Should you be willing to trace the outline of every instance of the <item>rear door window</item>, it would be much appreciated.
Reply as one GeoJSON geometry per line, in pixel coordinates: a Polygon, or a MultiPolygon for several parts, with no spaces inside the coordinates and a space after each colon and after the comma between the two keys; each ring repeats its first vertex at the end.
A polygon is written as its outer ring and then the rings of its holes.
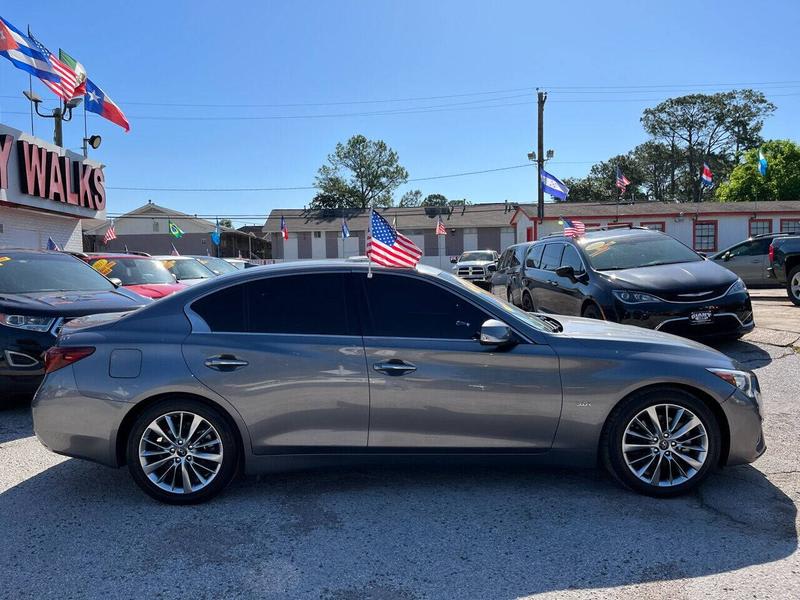
{"type": "Polygon", "coordinates": [[[564,244],[558,243],[548,243],[545,247],[541,261],[541,268],[545,270],[554,271],[561,265],[561,257],[564,246],[564,244]]]}
{"type": "Polygon", "coordinates": [[[541,260],[544,248],[544,244],[539,244],[533,246],[529,251],[525,262],[526,266],[530,268],[537,268],[537,269],[541,267],[541,260]]]}

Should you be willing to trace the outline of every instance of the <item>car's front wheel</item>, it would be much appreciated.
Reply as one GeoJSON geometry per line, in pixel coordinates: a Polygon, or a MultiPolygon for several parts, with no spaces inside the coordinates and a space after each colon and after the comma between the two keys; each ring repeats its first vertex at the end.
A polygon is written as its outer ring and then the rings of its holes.
{"type": "Polygon", "coordinates": [[[524,311],[529,312],[535,312],[536,310],[531,294],[527,291],[522,292],[521,307],[524,311]]]}
{"type": "Polygon", "coordinates": [[[165,399],[148,408],[136,419],[128,439],[126,456],[129,469],[134,480],[147,494],[160,501],[172,504],[193,504],[208,500],[217,494],[228,484],[235,474],[238,460],[238,448],[232,427],[219,411],[198,401],[182,399],[165,399]]]}
{"type": "Polygon", "coordinates": [[[793,269],[789,274],[787,280],[787,292],[790,300],[796,305],[800,306],[800,266],[793,269]]]}
{"type": "Polygon", "coordinates": [[[603,435],[601,451],[605,465],[620,482],[638,492],[657,497],[677,496],[693,489],[703,481],[719,461],[721,442],[719,425],[715,416],[704,402],[688,392],[678,389],[667,388],[659,390],[652,390],[631,396],[612,411],[603,435]]]}

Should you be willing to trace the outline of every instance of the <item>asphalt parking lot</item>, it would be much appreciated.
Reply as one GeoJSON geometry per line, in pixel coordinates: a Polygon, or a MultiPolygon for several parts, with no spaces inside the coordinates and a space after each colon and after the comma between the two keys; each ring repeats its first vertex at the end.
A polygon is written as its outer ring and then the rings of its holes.
{"type": "Polygon", "coordinates": [[[381,467],[293,473],[238,481],[219,500],[197,507],[170,507],[154,503],[137,489],[125,470],[115,470],[50,454],[33,437],[28,407],[18,406],[0,410],[0,597],[76,598],[97,597],[217,598],[230,597],[355,599],[470,598],[514,598],[535,595],[582,598],[630,597],[643,598],[800,598],[800,556],[797,537],[800,496],[800,417],[796,408],[800,394],[800,309],[792,306],[780,290],[754,291],[757,328],[742,341],[719,347],[758,372],[765,398],[767,452],[756,464],[726,469],[713,476],[697,494],[674,500],[654,500],[622,490],[600,471],[475,467],[381,467]]]}

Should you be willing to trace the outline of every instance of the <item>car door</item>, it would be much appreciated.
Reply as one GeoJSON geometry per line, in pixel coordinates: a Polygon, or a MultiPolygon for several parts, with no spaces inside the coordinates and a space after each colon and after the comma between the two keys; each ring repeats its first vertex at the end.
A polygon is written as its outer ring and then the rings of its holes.
{"type": "Polygon", "coordinates": [[[491,279],[492,289],[492,293],[504,299],[508,298],[509,290],[508,286],[509,276],[510,258],[513,254],[515,248],[509,247],[502,254],[497,264],[497,269],[493,274],[491,279]]]}
{"type": "Polygon", "coordinates": [[[477,338],[482,323],[492,316],[463,296],[426,278],[409,273],[379,272],[368,278],[362,275],[364,338],[370,385],[371,404],[369,446],[379,448],[474,450],[497,448],[547,449],[551,446],[561,410],[561,387],[557,357],[549,346],[525,342],[499,352],[496,347],[481,345],[477,338]]]}
{"type": "Polygon", "coordinates": [[[585,277],[586,271],[581,258],[576,248],[570,244],[565,244],[560,261],[560,267],[570,266],[576,277],[570,278],[554,273],[554,282],[553,287],[555,308],[552,312],[567,315],[580,315],[584,299],[587,293],[588,278],[585,277]]]}
{"type": "Polygon", "coordinates": [[[530,246],[527,250],[522,261],[522,265],[520,269],[520,281],[517,306],[522,307],[522,295],[525,291],[530,295],[535,308],[538,310],[538,306],[535,301],[540,286],[545,284],[541,279],[539,271],[541,264],[541,260],[544,247],[544,243],[540,243],[530,246]]]}
{"type": "Polygon", "coordinates": [[[766,243],[765,249],[762,253],[760,247],[762,239],[748,240],[733,247],[714,260],[737,275],[748,285],[763,283],[765,275],[761,273],[766,271],[765,261],[769,242],[766,243]]]}
{"type": "Polygon", "coordinates": [[[564,244],[560,242],[550,242],[545,245],[539,269],[536,274],[537,283],[534,293],[534,302],[538,311],[558,314],[560,305],[560,292],[556,289],[559,285],[559,279],[554,272],[560,265],[564,244]]]}
{"type": "Polygon", "coordinates": [[[183,344],[183,354],[190,369],[199,381],[229,401],[247,422],[255,453],[260,453],[317,447],[365,447],[367,442],[369,411],[369,394],[364,350],[348,272],[339,272],[261,277],[214,292],[193,302],[187,311],[194,328],[183,344]]]}

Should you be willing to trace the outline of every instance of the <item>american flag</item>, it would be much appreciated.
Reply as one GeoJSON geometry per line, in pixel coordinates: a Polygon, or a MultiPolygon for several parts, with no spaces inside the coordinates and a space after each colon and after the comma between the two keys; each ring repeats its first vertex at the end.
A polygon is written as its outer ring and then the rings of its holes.
{"type": "MultiPolygon", "coordinates": [[[[45,79],[40,79],[44,84],[59,97],[65,101],[68,101],[76,97],[76,90],[82,83],[76,73],[68,66],[57,58],[40,42],[29,32],[29,37],[34,43],[38,50],[45,56],[52,66],[53,70],[60,78],[59,82],[49,81],[45,79]]],[[[83,95],[79,92],[77,98],[83,95]]]]}
{"type": "Polygon", "coordinates": [[[423,253],[410,239],[398,232],[380,215],[376,211],[372,211],[370,232],[367,241],[366,253],[370,260],[381,266],[396,267],[414,267],[419,261],[423,253]]]}
{"type": "Polygon", "coordinates": [[[624,175],[618,165],[616,168],[616,187],[620,189],[621,193],[624,194],[627,186],[631,183],[624,175]]]}
{"type": "Polygon", "coordinates": [[[117,238],[115,231],[115,227],[113,223],[111,223],[106,232],[103,238],[103,243],[108,245],[108,242],[117,238]]]}
{"type": "Polygon", "coordinates": [[[447,235],[446,229],[443,222],[442,223],[441,217],[439,217],[437,222],[436,229],[436,235],[447,235]]]}
{"type": "Polygon", "coordinates": [[[564,234],[567,237],[579,237],[585,233],[585,224],[580,221],[572,221],[566,218],[563,218],[564,234]]]}

